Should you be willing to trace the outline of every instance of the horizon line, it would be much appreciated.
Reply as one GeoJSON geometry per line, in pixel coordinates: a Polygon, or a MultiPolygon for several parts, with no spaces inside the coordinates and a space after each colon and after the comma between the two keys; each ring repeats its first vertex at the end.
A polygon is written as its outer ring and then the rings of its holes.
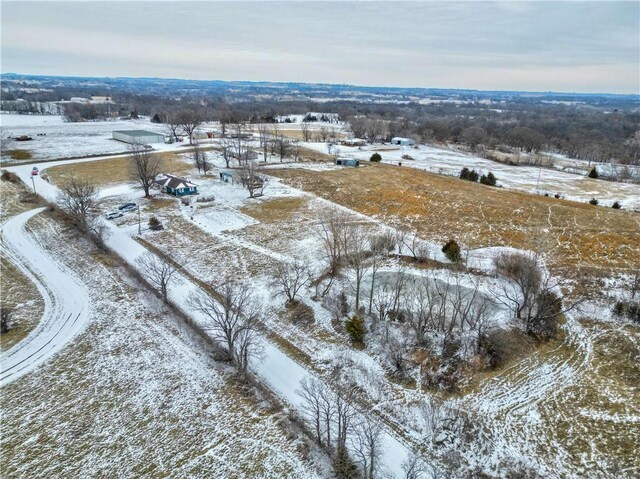
{"type": "MultiPolygon", "coordinates": [[[[231,83],[279,84],[316,85],[363,88],[396,89],[401,90],[433,90],[467,92],[502,93],[554,94],[565,95],[594,96],[631,96],[640,97],[640,91],[636,93],[589,92],[547,90],[549,91],[535,90],[510,90],[467,88],[430,87],[416,86],[394,86],[372,85],[359,85],[347,83],[308,82],[292,81],[250,80],[191,79],[187,78],[143,76],[138,77],[134,76],[99,76],[44,74],[9,72],[1,72],[0,77],[7,75],[12,75],[30,77],[64,78],[75,79],[81,79],[85,78],[94,79],[124,79],[179,81],[231,83]]],[[[334,101],[341,101],[337,99],[334,101]]]]}

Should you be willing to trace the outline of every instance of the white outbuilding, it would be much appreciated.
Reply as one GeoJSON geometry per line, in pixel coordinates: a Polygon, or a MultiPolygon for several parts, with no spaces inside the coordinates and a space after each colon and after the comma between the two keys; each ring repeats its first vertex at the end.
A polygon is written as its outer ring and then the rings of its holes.
{"type": "Polygon", "coordinates": [[[399,137],[393,137],[391,141],[392,144],[397,145],[408,146],[412,146],[416,144],[415,140],[409,138],[399,137]]]}
{"type": "Polygon", "coordinates": [[[148,144],[161,143],[165,143],[165,138],[163,134],[161,134],[143,130],[119,130],[119,131],[112,131],[113,139],[130,144],[144,145],[148,144]]]}

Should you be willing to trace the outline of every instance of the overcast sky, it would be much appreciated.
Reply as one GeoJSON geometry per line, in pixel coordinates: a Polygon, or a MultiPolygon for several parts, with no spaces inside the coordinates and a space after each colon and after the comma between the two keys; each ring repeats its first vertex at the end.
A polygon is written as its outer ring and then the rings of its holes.
{"type": "Polygon", "coordinates": [[[640,2],[619,2],[327,2],[180,2],[13,2],[1,1],[1,72],[61,75],[102,76],[138,76],[201,79],[314,82],[366,85],[549,91],[640,93],[640,2]]]}

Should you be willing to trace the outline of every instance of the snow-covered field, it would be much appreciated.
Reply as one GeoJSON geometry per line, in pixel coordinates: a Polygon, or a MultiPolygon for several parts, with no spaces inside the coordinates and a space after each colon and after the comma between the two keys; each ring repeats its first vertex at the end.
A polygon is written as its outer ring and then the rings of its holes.
{"type": "MultiPolygon", "coordinates": [[[[90,298],[92,315],[86,330],[40,367],[9,384],[2,384],[1,410],[2,477],[211,477],[214,470],[216,477],[279,477],[312,478],[319,476],[311,461],[323,461],[311,450],[310,460],[303,457],[304,444],[290,438],[285,413],[269,409],[269,403],[253,397],[236,384],[229,368],[213,361],[206,345],[190,331],[153,297],[139,290],[120,268],[97,261],[91,245],[66,233],[51,218],[36,218],[30,221],[34,241],[57,252],[57,260],[75,276],[82,277],[90,298]]],[[[65,284],[69,293],[80,293],[67,280],[65,284]]]]}
{"type": "MultiPolygon", "coordinates": [[[[94,121],[75,123],[66,123],[61,115],[24,115],[1,113],[0,118],[0,136],[2,143],[2,161],[11,161],[9,156],[4,154],[6,150],[19,149],[28,150],[32,155],[32,161],[89,156],[128,152],[128,144],[112,139],[113,130],[127,130],[140,129],[167,134],[165,125],[151,123],[148,118],[142,118],[135,120],[122,120],[94,121]],[[32,137],[32,141],[16,141],[11,138],[26,135],[32,137]]],[[[152,144],[155,149],[179,149],[182,144],[178,143],[172,145],[152,144]]]]}
{"type": "MultiPolygon", "coordinates": [[[[215,196],[214,203],[183,205],[176,199],[159,208],[140,198],[140,191],[131,184],[105,187],[99,194],[109,207],[132,199],[141,204],[144,225],[151,214],[158,216],[166,227],[161,233],[144,229],[141,238],[185,265],[193,278],[183,275],[170,289],[170,298],[187,310],[186,298],[195,287],[192,278],[208,282],[229,272],[246,279],[265,305],[267,328],[310,359],[295,358],[266,338],[263,343],[265,355],[251,366],[260,378],[293,409],[300,409],[299,385],[302,378],[309,375],[356,385],[363,391],[361,407],[389,426],[385,428],[384,464],[397,477],[401,476],[401,465],[409,450],[417,446],[424,447],[438,468],[457,470],[452,458],[445,460],[431,443],[433,438],[426,412],[437,401],[442,408],[468,413],[486,434],[465,444],[454,439],[450,448],[468,465],[494,477],[509,477],[503,465],[511,461],[526,465],[540,475],[551,477],[634,477],[640,470],[638,460],[627,449],[640,438],[640,408],[638,394],[606,359],[610,346],[598,343],[604,337],[616,337],[637,347],[638,331],[632,327],[610,328],[570,316],[565,327],[566,340],[518,361],[462,397],[442,400],[418,387],[402,385],[389,380],[379,350],[353,350],[344,334],[335,329],[330,312],[312,298],[313,288],[306,289],[302,300],[314,311],[315,325],[297,325],[286,319],[282,298],[275,295],[269,274],[275,264],[296,258],[309,258],[313,267],[319,267],[321,246],[315,233],[320,213],[337,208],[349,215],[350,220],[385,229],[385,224],[271,179],[263,198],[250,200],[242,186],[222,183],[215,177],[198,177],[192,172],[202,196],[215,196]],[[283,216],[269,208],[274,204],[289,212],[283,216]],[[569,396],[573,402],[562,401],[569,396]]],[[[552,175],[544,181],[585,192],[578,176],[553,171],[507,166],[445,150],[422,147],[408,152],[417,160],[402,160],[403,164],[413,166],[440,173],[457,174],[462,166],[494,172],[504,187],[530,191],[536,188],[538,173],[552,175]]],[[[480,281],[482,292],[500,287],[493,275],[492,259],[499,249],[486,248],[469,252],[468,263],[483,272],[479,275],[404,267],[407,274],[450,282],[466,287],[480,281]]],[[[146,249],[133,239],[137,234],[137,219],[131,214],[113,222],[109,245],[131,265],[146,249]]],[[[37,188],[40,193],[54,200],[56,187],[37,178],[37,188]]],[[[383,161],[398,162],[403,150],[382,150],[383,161]]],[[[439,244],[424,242],[434,260],[444,261],[439,244]]],[[[626,209],[640,200],[628,191],[626,198],[616,197],[626,209]]],[[[346,273],[340,284],[352,299],[351,272],[346,273]]],[[[381,273],[392,274],[400,270],[396,260],[390,260],[381,273]]],[[[11,168],[27,180],[31,166],[11,168]]],[[[369,159],[371,152],[354,149],[347,154],[369,159]]],[[[494,315],[495,324],[506,325],[509,319],[503,314],[494,315]]],[[[222,167],[222,159],[213,152],[212,157],[217,167],[222,167]]],[[[629,186],[602,182],[608,188],[629,186]]],[[[312,147],[326,149],[326,145],[308,144],[312,147]]],[[[32,374],[18,383],[32,380],[32,374]]],[[[418,372],[416,384],[422,383],[418,372]]],[[[340,147],[344,155],[348,147],[340,147]]]]}
{"type": "MultiPolygon", "coordinates": [[[[450,149],[437,148],[421,145],[416,148],[390,145],[375,145],[363,147],[338,146],[339,155],[363,160],[368,160],[375,151],[382,155],[382,162],[395,165],[402,162],[402,167],[408,167],[445,175],[458,176],[463,167],[474,169],[483,175],[491,171],[497,177],[499,186],[537,194],[559,195],[563,198],[583,202],[596,198],[602,205],[609,206],[617,200],[625,209],[640,210],[640,185],[596,180],[583,175],[568,173],[551,169],[528,166],[514,166],[496,162],[450,149]],[[403,155],[409,155],[414,159],[402,159],[403,155]]],[[[307,143],[306,146],[317,151],[326,152],[326,145],[322,143],[307,143]]]]}

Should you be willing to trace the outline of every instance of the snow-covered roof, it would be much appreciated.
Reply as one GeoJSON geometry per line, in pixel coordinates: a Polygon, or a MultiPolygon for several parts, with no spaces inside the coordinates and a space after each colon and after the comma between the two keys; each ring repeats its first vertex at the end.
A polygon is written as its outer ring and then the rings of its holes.
{"type": "Polygon", "coordinates": [[[174,189],[183,188],[192,188],[198,186],[185,179],[169,174],[164,174],[154,181],[154,182],[162,187],[166,187],[174,189]]]}
{"type": "Polygon", "coordinates": [[[161,133],[157,133],[145,130],[114,130],[113,133],[116,133],[128,135],[133,137],[156,136],[165,136],[161,133]]]}

